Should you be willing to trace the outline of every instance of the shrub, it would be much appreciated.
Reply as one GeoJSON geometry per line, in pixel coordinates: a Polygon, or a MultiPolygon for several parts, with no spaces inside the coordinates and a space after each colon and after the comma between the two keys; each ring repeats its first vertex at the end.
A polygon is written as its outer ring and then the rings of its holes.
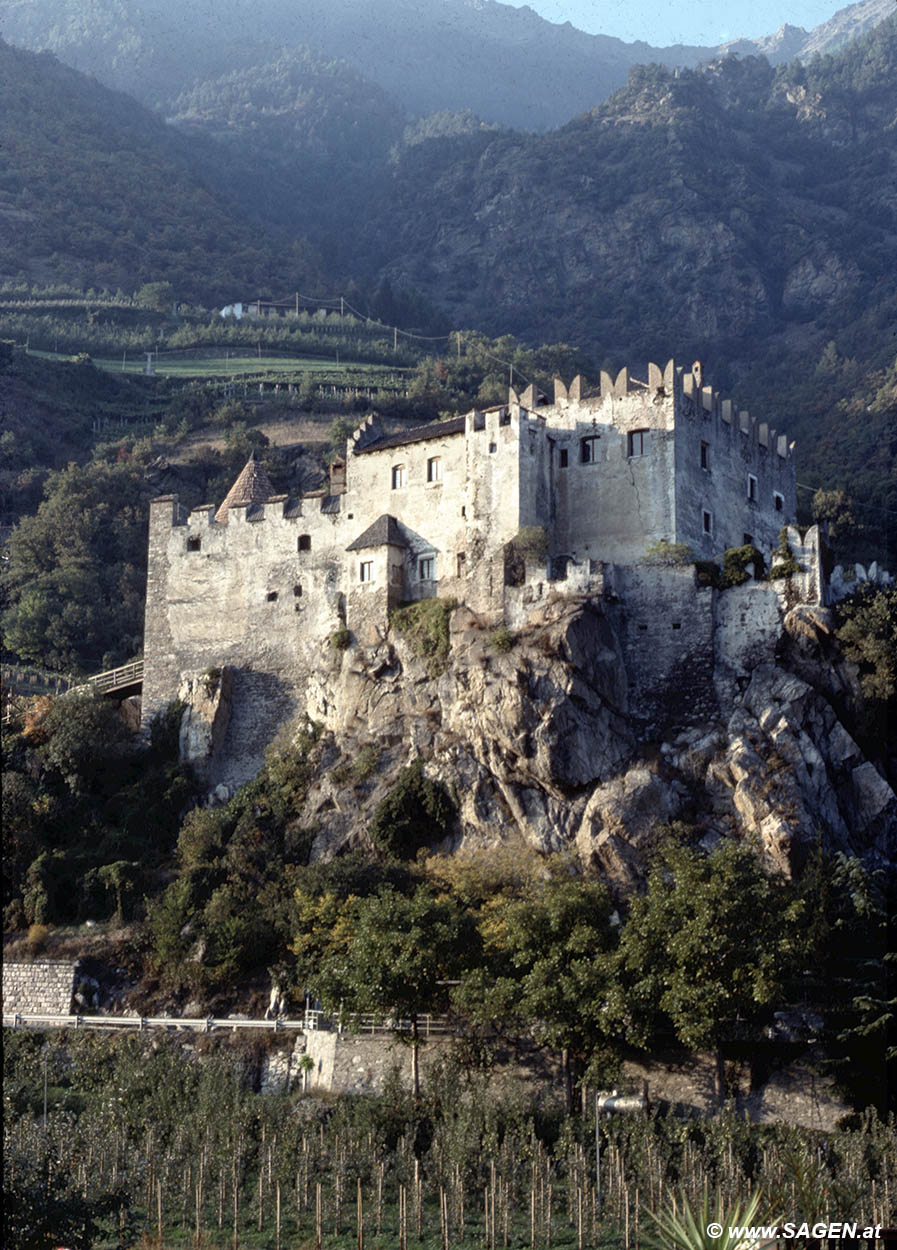
{"type": "Polygon", "coordinates": [[[795,559],[788,543],[787,530],[784,526],[780,532],[778,545],[772,553],[769,576],[770,580],[775,580],[789,577],[800,572],[800,567],[795,559]]]}
{"type": "Polygon", "coordinates": [[[753,565],[755,578],[761,578],[765,570],[763,556],[752,543],[738,548],[727,549],[723,556],[722,571],[717,583],[720,589],[724,589],[742,584],[749,580],[748,565],[753,565]]]}
{"type": "Polygon", "coordinates": [[[29,926],[27,943],[29,953],[34,956],[41,954],[45,951],[49,934],[49,928],[42,924],[34,923],[29,926]]]}
{"type": "Polygon", "coordinates": [[[518,552],[526,558],[544,558],[548,551],[548,537],[545,528],[537,525],[521,527],[512,541],[518,552]]]}
{"type": "Polygon", "coordinates": [[[670,543],[665,539],[661,539],[649,546],[642,559],[642,563],[652,565],[683,567],[694,561],[694,554],[690,546],[684,543],[670,543]]]}
{"type": "Polygon", "coordinates": [[[378,805],[369,826],[370,837],[377,848],[400,859],[412,858],[420,849],[441,840],[450,832],[455,818],[455,807],[444,786],[425,777],[423,773],[423,761],[419,759],[402,769],[396,782],[388,794],[378,805]]]}
{"type": "Polygon", "coordinates": [[[510,651],[514,646],[516,639],[514,634],[503,626],[497,629],[490,634],[488,640],[489,646],[498,653],[504,654],[510,651]]]}
{"type": "Polygon", "coordinates": [[[426,661],[431,676],[437,676],[445,669],[451,647],[449,628],[449,619],[456,606],[455,599],[441,599],[431,598],[393,610],[390,614],[390,627],[400,633],[415,654],[426,661]]]}
{"type": "Polygon", "coordinates": [[[366,780],[376,772],[379,765],[381,754],[379,746],[371,743],[362,748],[351,768],[351,774],[356,785],[366,780]]]}
{"type": "Polygon", "coordinates": [[[351,635],[348,629],[343,625],[333,632],[330,636],[328,641],[331,649],[338,652],[346,650],[351,645],[351,635]]]}

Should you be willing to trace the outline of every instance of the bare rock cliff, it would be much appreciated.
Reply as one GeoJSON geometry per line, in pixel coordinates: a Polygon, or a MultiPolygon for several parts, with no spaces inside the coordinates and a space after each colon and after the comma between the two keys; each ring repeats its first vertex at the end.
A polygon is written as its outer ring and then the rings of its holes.
{"type": "MultiPolygon", "coordinates": [[[[451,653],[439,675],[395,632],[372,648],[354,646],[324,662],[308,684],[308,716],[325,726],[317,775],[306,801],[303,819],[315,832],[313,857],[328,857],[367,842],[367,823],[404,764],[418,755],[426,760],[426,774],[446,785],[458,808],[456,832],[444,849],[519,840],[546,852],[567,848],[623,890],[637,882],[652,846],[669,823],[678,819],[693,827],[708,846],[725,836],[754,837],[770,861],[788,873],[797,868],[818,836],[837,849],[885,860],[895,853],[897,801],[881,760],[868,758],[848,727],[857,707],[856,673],[838,657],[827,610],[798,606],[752,647],[719,648],[714,667],[718,712],[689,717],[689,672],[681,672],[678,709],[671,705],[667,732],[645,724],[633,695],[637,676],[622,640],[621,618],[592,600],[557,599],[538,611],[505,652],[471,612],[458,608],[451,616],[451,653]],[[364,748],[373,764],[360,775],[356,764],[364,748]]],[[[760,586],[726,592],[727,596],[754,594],[754,614],[760,586]]]]}

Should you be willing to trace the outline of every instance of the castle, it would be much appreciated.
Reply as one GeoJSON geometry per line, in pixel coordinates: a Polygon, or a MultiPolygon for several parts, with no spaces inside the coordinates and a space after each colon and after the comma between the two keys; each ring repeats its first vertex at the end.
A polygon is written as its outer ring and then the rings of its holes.
{"type": "MultiPolygon", "coordinates": [[[[385,433],[377,417],[367,417],[331,468],[329,487],[296,499],[276,495],[261,466],[251,459],[222,504],[183,511],[174,495],[151,502],[143,716],[147,720],[177,695],[185,674],[232,667],[247,752],[256,759],[272,724],[301,710],[303,683],[336,631],[344,629],[359,643],[374,644],[386,635],[393,606],[433,596],[453,598],[490,622],[521,626],[535,606],[554,593],[587,595],[627,604],[626,637],[635,656],[649,650],[657,671],[645,675],[645,699],[658,690],[665,655],[671,681],[696,646],[713,645],[714,611],[695,592],[694,568],[653,573],[641,564],[647,550],[662,540],[688,545],[697,559],[719,557],[724,550],[753,543],[767,558],[795,514],[794,444],[706,386],[699,362],[686,371],[670,362],[663,369],[651,363],[645,380],[602,373],[599,391],[587,391],[581,378],[556,383],[550,400],[531,387],[502,405],[398,433],[385,433]]],[[[818,552],[810,554],[802,597],[821,603],[818,552]]]]}

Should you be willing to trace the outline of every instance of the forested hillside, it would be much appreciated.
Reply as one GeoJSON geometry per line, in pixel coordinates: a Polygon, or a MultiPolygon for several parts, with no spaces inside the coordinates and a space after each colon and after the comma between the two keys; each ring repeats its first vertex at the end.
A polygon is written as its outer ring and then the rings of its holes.
{"type": "Polygon", "coordinates": [[[309,283],[315,271],[308,246],[298,237],[280,239],[276,244],[193,173],[194,148],[129,97],[106,89],[47,55],[35,55],[0,42],[0,143],[4,157],[0,182],[0,274],[32,281],[60,280],[82,287],[133,290],[144,282],[170,279],[177,299],[206,303],[234,298],[234,289],[286,288],[309,283]]]}

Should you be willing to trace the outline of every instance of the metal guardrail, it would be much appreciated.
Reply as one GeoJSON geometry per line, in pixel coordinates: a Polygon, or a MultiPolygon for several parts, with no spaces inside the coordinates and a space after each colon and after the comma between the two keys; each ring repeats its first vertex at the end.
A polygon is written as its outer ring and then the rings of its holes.
{"type": "Polygon", "coordinates": [[[55,1028],[98,1029],[115,1032],[148,1030],[162,1028],[172,1031],[202,1032],[247,1030],[275,1032],[284,1031],[306,1031],[305,1020],[250,1020],[210,1017],[206,1018],[60,1015],[24,1014],[3,1014],[3,1028],[55,1028]]]}
{"type": "MultiPolygon", "coordinates": [[[[216,1031],[236,1032],[242,1030],[269,1032],[290,1031],[296,1032],[317,1031],[335,1032],[342,1035],[379,1035],[411,1032],[412,1024],[410,1018],[399,1018],[369,1013],[357,1013],[335,1016],[316,1010],[309,1010],[299,1019],[274,1018],[257,1020],[226,1017],[216,1018],[62,1015],[3,1013],[3,1028],[53,1028],[96,1029],[117,1032],[157,1029],[209,1033],[216,1031]]],[[[417,1017],[418,1036],[423,1039],[451,1034],[457,1031],[453,1018],[443,1015],[423,1014],[417,1017]]]]}

